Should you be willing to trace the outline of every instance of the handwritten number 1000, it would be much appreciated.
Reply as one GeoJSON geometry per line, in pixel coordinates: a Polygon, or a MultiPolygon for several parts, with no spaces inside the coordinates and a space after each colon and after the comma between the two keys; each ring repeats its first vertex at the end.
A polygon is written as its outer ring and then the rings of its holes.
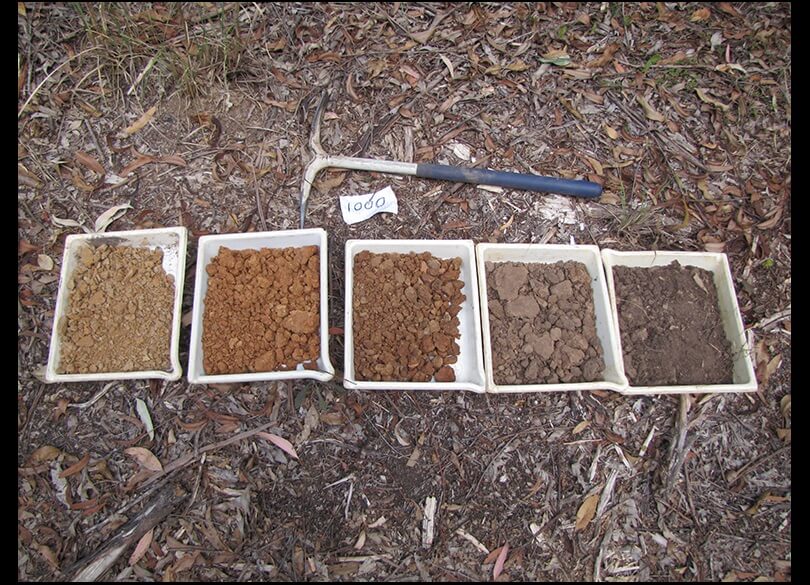
{"type": "Polygon", "coordinates": [[[355,202],[347,202],[347,212],[356,211],[360,211],[363,209],[370,210],[376,208],[378,209],[386,205],[386,200],[385,195],[374,200],[369,200],[364,203],[359,201],[355,202]]]}

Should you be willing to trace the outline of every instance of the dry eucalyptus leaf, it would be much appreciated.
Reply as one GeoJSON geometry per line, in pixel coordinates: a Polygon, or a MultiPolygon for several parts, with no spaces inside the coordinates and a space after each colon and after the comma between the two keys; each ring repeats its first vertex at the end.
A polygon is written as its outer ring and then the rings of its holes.
{"type": "Polygon", "coordinates": [[[495,564],[493,568],[493,580],[497,580],[501,573],[509,551],[509,546],[507,542],[502,548],[496,560],[495,564]]]}
{"type": "Polygon", "coordinates": [[[790,418],[791,412],[791,394],[786,394],[780,401],[780,406],[783,417],[787,420],[790,418]]]}
{"type": "Polygon", "coordinates": [[[529,65],[522,60],[523,59],[519,59],[514,62],[506,66],[506,69],[510,71],[517,72],[525,71],[529,69],[529,65]]]}
{"type": "Polygon", "coordinates": [[[540,63],[547,63],[563,67],[567,66],[571,64],[571,59],[565,50],[552,50],[541,56],[540,63]]]}
{"type": "Polygon", "coordinates": [[[296,460],[298,459],[297,452],[289,441],[277,435],[263,431],[255,434],[270,441],[296,460]]]}
{"type": "Polygon", "coordinates": [[[31,463],[38,463],[52,460],[59,456],[62,450],[50,445],[45,445],[35,450],[30,459],[31,463]]]}
{"type": "Polygon", "coordinates": [[[586,156],[586,158],[598,176],[604,176],[604,171],[602,166],[600,162],[592,157],[586,156]]]}
{"type": "Polygon", "coordinates": [[[654,109],[643,97],[637,95],[637,100],[642,107],[647,118],[654,121],[664,121],[665,117],[654,109]]]}
{"type": "Polygon", "coordinates": [[[48,563],[54,570],[59,568],[58,560],[56,555],[52,549],[46,545],[38,544],[36,547],[39,553],[48,563]]]}
{"type": "Polygon", "coordinates": [[[152,541],[154,529],[154,527],[144,534],[138,542],[129,560],[129,565],[131,566],[136,564],[147,552],[152,541]]]}
{"type": "Polygon", "coordinates": [[[470,147],[464,144],[460,143],[453,143],[451,146],[453,152],[455,156],[465,161],[469,161],[471,157],[471,151],[470,147]]]}
{"type": "Polygon", "coordinates": [[[136,159],[131,162],[119,171],[120,177],[125,177],[127,176],[142,166],[154,162],[154,158],[150,156],[146,155],[139,155],[136,159]]]}
{"type": "Polygon", "coordinates": [[[50,475],[52,484],[55,490],[56,497],[66,508],[70,508],[67,498],[68,487],[67,482],[61,475],[62,471],[60,463],[57,460],[51,463],[50,475]]]}
{"type": "Polygon", "coordinates": [[[499,547],[489,552],[489,553],[484,560],[482,564],[486,565],[492,563],[496,560],[503,548],[504,547],[499,547]]]}
{"type": "Polygon", "coordinates": [[[51,216],[51,220],[53,224],[59,227],[83,227],[82,224],[77,221],[70,219],[61,219],[55,216],[51,216]]]}
{"type": "Polygon", "coordinates": [[[88,154],[82,151],[77,151],[75,157],[76,162],[90,169],[96,173],[101,176],[105,176],[105,171],[103,167],[95,158],[88,154]]]}
{"type": "Polygon", "coordinates": [[[158,472],[163,472],[163,466],[156,456],[149,449],[138,447],[131,447],[124,450],[125,454],[129,455],[136,459],[139,463],[141,465],[148,470],[158,472]]]}
{"type": "Polygon", "coordinates": [[[576,435],[583,431],[590,425],[590,421],[586,420],[584,420],[575,426],[572,432],[573,435],[576,435]]]}
{"type": "Polygon", "coordinates": [[[88,452],[84,457],[75,464],[67,468],[60,473],[60,478],[69,477],[78,473],[84,469],[89,462],[90,458],[90,454],[88,452]]]}
{"type": "Polygon", "coordinates": [[[771,359],[768,363],[766,367],[765,374],[768,378],[774,374],[781,364],[782,360],[781,354],[778,354],[771,359]]]}
{"type": "Polygon", "coordinates": [[[49,271],[53,270],[54,266],[54,261],[48,256],[44,254],[38,254],[38,264],[39,268],[45,271],[49,271]]]}
{"type": "Polygon", "coordinates": [[[130,126],[123,130],[121,138],[127,137],[137,132],[147,125],[156,112],[157,106],[155,105],[148,110],[137,120],[130,126]]]}
{"type": "Polygon", "coordinates": [[[94,226],[95,232],[100,233],[105,231],[109,225],[125,214],[127,209],[132,209],[132,206],[128,203],[110,208],[99,216],[96,220],[94,226]]]}
{"type": "Polygon", "coordinates": [[[723,103],[716,99],[708,95],[707,89],[703,88],[696,88],[695,90],[697,95],[703,102],[711,104],[716,106],[720,108],[724,111],[728,111],[731,106],[723,103]]]}
{"type": "Polygon", "coordinates": [[[343,424],[344,421],[343,416],[340,412],[331,412],[320,415],[320,420],[326,424],[334,426],[343,424]]]}
{"type": "Polygon", "coordinates": [[[747,76],[747,70],[743,67],[738,64],[732,63],[726,63],[715,66],[715,70],[726,73],[731,70],[738,71],[743,74],[747,76]]]}
{"type": "Polygon", "coordinates": [[[448,69],[449,70],[451,79],[455,79],[454,70],[454,68],[451,61],[445,56],[440,54],[439,56],[448,69]]]}
{"type": "Polygon", "coordinates": [[[177,155],[164,155],[156,159],[156,162],[174,165],[176,166],[185,167],[187,166],[187,162],[181,157],[177,155]]]}
{"type": "Polygon", "coordinates": [[[584,530],[593,518],[595,514],[599,499],[599,494],[593,494],[585,499],[577,512],[576,516],[575,531],[584,530]]]}
{"type": "Polygon", "coordinates": [[[711,14],[709,8],[704,7],[697,10],[690,16],[690,21],[695,22],[700,22],[706,20],[708,20],[711,14]]]}

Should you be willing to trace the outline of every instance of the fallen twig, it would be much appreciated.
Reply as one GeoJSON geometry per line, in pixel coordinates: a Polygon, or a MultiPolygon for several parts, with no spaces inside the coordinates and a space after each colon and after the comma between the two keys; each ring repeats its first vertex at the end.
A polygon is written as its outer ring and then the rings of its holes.
{"type": "Polygon", "coordinates": [[[110,390],[117,382],[111,382],[106,385],[89,400],[85,402],[76,404],[69,404],[68,407],[83,409],[93,405],[96,402],[110,390]]]}
{"type": "Polygon", "coordinates": [[[267,226],[264,213],[263,206],[261,199],[257,180],[255,170],[255,168],[251,166],[253,176],[253,180],[255,192],[256,204],[262,226],[263,231],[267,231],[267,226]]]}
{"type": "Polygon", "coordinates": [[[618,471],[614,469],[611,473],[602,492],[598,504],[595,518],[598,520],[604,512],[610,500],[615,484],[618,475],[618,471]]]}
{"type": "Polygon", "coordinates": [[[601,581],[601,568],[604,556],[605,548],[611,538],[613,529],[609,526],[605,534],[600,543],[599,551],[594,563],[593,580],[595,582],[601,581]]]}
{"type": "Polygon", "coordinates": [[[437,502],[435,497],[430,496],[425,499],[423,518],[422,541],[422,547],[427,549],[431,547],[434,539],[434,514],[435,516],[437,502]]]}
{"type": "Polygon", "coordinates": [[[733,483],[749,472],[755,467],[767,460],[776,456],[782,452],[790,448],[790,445],[786,445],[773,452],[761,456],[755,459],[736,471],[730,471],[726,472],[725,477],[729,484],[733,483]]]}
{"type": "Polygon", "coordinates": [[[460,528],[458,528],[454,533],[458,535],[467,540],[471,543],[481,552],[486,555],[490,555],[490,550],[471,534],[460,528]]]}
{"type": "Polygon", "coordinates": [[[669,463],[669,471],[667,476],[666,487],[667,492],[671,489],[685,459],[687,449],[686,438],[688,423],[688,394],[680,394],[679,411],[677,421],[675,428],[675,437],[672,442],[670,450],[669,463]]]}
{"type": "Polygon", "coordinates": [[[91,51],[101,47],[95,46],[97,47],[91,47],[73,55],[55,68],[40,82],[31,94],[26,100],[18,112],[18,118],[20,117],[25,109],[44,84],[58,71],[63,67],[78,57],[91,51]]]}
{"type": "Polygon", "coordinates": [[[771,316],[767,318],[763,319],[751,327],[751,329],[764,329],[771,325],[791,317],[791,309],[790,305],[787,309],[778,312],[771,316]]]}
{"type": "Polygon", "coordinates": [[[89,582],[97,580],[113,565],[128,546],[138,540],[167,516],[186,496],[176,497],[172,490],[164,490],[140,514],[122,527],[114,537],[108,540],[106,544],[95,552],[77,562],[65,572],[70,581],[89,582]]]}
{"type": "Polygon", "coordinates": [[[197,452],[190,453],[175,460],[164,466],[164,470],[150,477],[141,484],[141,487],[145,487],[150,484],[187,465],[196,459],[200,455],[240,441],[266,429],[275,423],[269,422],[254,429],[240,433],[228,439],[203,447],[197,452]]]}

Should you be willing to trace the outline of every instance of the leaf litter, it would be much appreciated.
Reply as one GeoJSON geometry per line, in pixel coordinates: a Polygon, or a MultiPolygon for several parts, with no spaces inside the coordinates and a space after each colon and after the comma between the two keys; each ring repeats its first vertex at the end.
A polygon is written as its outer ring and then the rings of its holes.
{"type": "MultiPolygon", "coordinates": [[[[158,523],[142,557],[130,567],[135,540],[105,576],[139,579],[482,580],[496,577],[481,548],[509,543],[498,580],[719,580],[728,575],[750,578],[790,578],[791,530],[789,412],[782,403],[790,388],[791,153],[790,9],[785,5],[561,4],[435,5],[179,4],[170,7],[86,5],[81,16],[74,5],[18,5],[18,144],[18,240],[24,261],[41,270],[20,272],[18,419],[18,526],[18,575],[20,579],[50,580],[103,545],[165,489],[186,493],[188,503],[158,523]],[[186,225],[193,235],[261,230],[260,210],[271,229],[297,228],[297,202],[317,95],[324,87],[334,90],[320,139],[330,153],[385,159],[473,164],[473,155],[489,168],[604,181],[605,195],[596,202],[504,189],[495,191],[408,178],[400,213],[348,229],[341,220],[335,196],[377,191],[392,177],[342,171],[339,182],[312,197],[306,225],[327,228],[338,250],[348,238],[470,238],[475,241],[585,243],[627,250],[721,248],[728,254],[744,322],[765,346],[760,393],[750,396],[723,394],[691,406],[683,471],[667,493],[668,454],[678,424],[677,399],[602,393],[481,396],[455,393],[365,393],[310,381],[244,384],[221,388],[176,382],[75,383],[41,386],[36,367],[46,361],[57,280],[34,287],[26,279],[58,273],[41,255],[59,260],[66,232],[186,225]],[[422,503],[436,497],[433,543],[422,549],[422,503]],[[134,394],[149,404],[154,439],[131,404],[134,394]],[[289,439],[292,454],[258,432],[289,439]],[[174,48],[155,59],[164,40],[174,48]]],[[[331,287],[329,326],[343,327],[341,276],[331,287]]],[[[330,344],[332,363],[342,363],[342,339],[336,334],[330,344]]],[[[343,258],[336,256],[329,272],[340,275],[343,258]]],[[[192,310],[187,289],[182,311],[192,310]]]]}

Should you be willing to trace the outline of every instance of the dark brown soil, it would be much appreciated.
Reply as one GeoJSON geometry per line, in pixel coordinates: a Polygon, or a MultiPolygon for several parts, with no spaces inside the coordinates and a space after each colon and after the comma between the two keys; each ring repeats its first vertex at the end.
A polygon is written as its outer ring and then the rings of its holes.
{"type": "Polygon", "coordinates": [[[717,293],[711,272],[694,267],[684,266],[675,261],[668,266],[648,268],[613,267],[619,323],[626,375],[633,386],[732,383],[732,364],[730,343],[725,335],[719,311],[717,293]]]}
{"type": "Polygon", "coordinates": [[[319,255],[316,245],[297,248],[247,250],[235,251],[223,247],[206,268],[209,278],[204,311],[202,340],[205,372],[210,375],[295,369],[301,363],[317,359],[320,351],[319,319],[319,255]]]}
{"type": "Polygon", "coordinates": [[[459,279],[461,258],[439,259],[428,253],[392,254],[376,254],[364,250],[354,257],[353,326],[355,372],[357,380],[427,382],[433,379],[438,382],[455,382],[455,373],[452,367],[459,354],[459,320],[457,316],[466,297],[460,292],[465,284],[459,279]]]}
{"type": "Polygon", "coordinates": [[[591,278],[583,264],[570,261],[552,264],[503,262],[486,264],[489,313],[492,344],[494,379],[496,384],[571,383],[600,380],[604,368],[603,351],[596,330],[591,278]]]}
{"type": "Polygon", "coordinates": [[[162,267],[163,251],[125,246],[115,247],[102,245],[97,247],[85,246],[81,247],[79,261],[68,284],[69,295],[66,308],[66,314],[59,324],[62,341],[58,372],[63,374],[165,370],[170,369],[170,343],[175,289],[173,276],[165,273],[162,267]]]}

